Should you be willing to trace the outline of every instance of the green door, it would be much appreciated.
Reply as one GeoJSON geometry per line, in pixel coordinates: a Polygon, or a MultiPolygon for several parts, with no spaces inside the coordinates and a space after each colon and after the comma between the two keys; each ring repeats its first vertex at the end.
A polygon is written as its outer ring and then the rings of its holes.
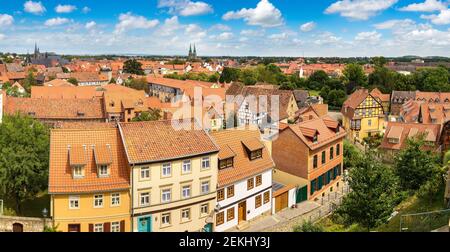
{"type": "Polygon", "coordinates": [[[209,223],[205,225],[204,228],[204,232],[212,232],[212,223],[209,223]]]}
{"type": "Polygon", "coordinates": [[[296,203],[299,203],[304,201],[307,200],[307,185],[306,185],[301,188],[297,189],[296,196],[296,203]]]}

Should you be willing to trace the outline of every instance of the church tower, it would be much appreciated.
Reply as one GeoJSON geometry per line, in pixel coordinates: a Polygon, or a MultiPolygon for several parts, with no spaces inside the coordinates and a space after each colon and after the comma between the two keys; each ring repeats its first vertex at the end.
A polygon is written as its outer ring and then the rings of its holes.
{"type": "Polygon", "coordinates": [[[193,58],[193,59],[197,59],[197,56],[196,45],[194,44],[193,58]]]}
{"type": "Polygon", "coordinates": [[[188,57],[188,59],[192,59],[193,54],[192,49],[192,45],[190,44],[189,52],[188,57]]]}

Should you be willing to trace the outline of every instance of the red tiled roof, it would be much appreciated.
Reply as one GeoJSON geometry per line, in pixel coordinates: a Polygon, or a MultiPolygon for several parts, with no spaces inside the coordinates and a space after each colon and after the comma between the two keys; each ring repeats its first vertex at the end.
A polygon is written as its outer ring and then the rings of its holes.
{"type": "Polygon", "coordinates": [[[130,163],[145,163],[156,162],[178,158],[218,152],[219,150],[208,134],[195,123],[191,119],[186,120],[167,120],[144,122],[118,123],[127,152],[128,159],[130,163]]]}
{"type": "MultiPolygon", "coordinates": [[[[112,128],[108,129],[69,129],[52,129],[50,139],[50,157],[49,180],[49,186],[48,190],[50,194],[62,194],[97,192],[117,190],[126,190],[130,189],[129,168],[118,129],[112,128]],[[86,164],[84,167],[85,177],[74,179],[72,175],[72,168],[68,148],[79,148],[86,145],[86,164]],[[94,155],[93,148],[110,145],[111,154],[110,173],[109,177],[99,177],[97,171],[97,164],[94,155]]],[[[77,159],[79,154],[77,151],[77,159]]]]}

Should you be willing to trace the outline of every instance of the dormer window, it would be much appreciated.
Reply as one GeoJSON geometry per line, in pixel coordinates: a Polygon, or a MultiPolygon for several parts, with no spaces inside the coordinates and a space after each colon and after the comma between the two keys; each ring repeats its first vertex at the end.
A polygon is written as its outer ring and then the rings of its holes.
{"type": "Polygon", "coordinates": [[[110,103],[110,107],[114,107],[115,105],[114,101],[111,101],[110,103]]]}
{"type": "Polygon", "coordinates": [[[250,160],[254,160],[257,159],[262,158],[262,149],[258,149],[260,150],[252,151],[250,154],[250,160]]]}
{"type": "Polygon", "coordinates": [[[101,177],[107,177],[109,176],[109,172],[108,165],[99,165],[98,168],[98,176],[101,177]]]}
{"type": "Polygon", "coordinates": [[[224,160],[219,160],[219,169],[224,169],[233,167],[234,163],[234,159],[232,156],[231,158],[223,159],[224,160]]]}
{"type": "Polygon", "coordinates": [[[31,116],[35,116],[35,112],[28,112],[28,115],[31,116]]]}
{"type": "Polygon", "coordinates": [[[78,111],[77,114],[78,117],[84,117],[85,115],[85,113],[83,112],[78,111]]]}
{"type": "Polygon", "coordinates": [[[397,138],[388,138],[389,143],[396,144],[400,143],[399,142],[399,139],[397,138]]]}
{"type": "Polygon", "coordinates": [[[74,166],[72,170],[73,170],[73,178],[83,178],[84,176],[84,171],[83,166],[79,165],[80,166],[74,166]]]}

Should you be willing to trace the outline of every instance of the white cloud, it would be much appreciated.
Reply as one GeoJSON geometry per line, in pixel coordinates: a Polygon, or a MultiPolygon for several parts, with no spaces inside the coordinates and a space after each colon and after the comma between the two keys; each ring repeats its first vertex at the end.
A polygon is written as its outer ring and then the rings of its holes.
{"type": "Polygon", "coordinates": [[[373,32],[361,32],[356,35],[355,40],[355,41],[360,42],[368,43],[370,44],[374,44],[379,43],[382,35],[379,33],[375,31],[371,31],[373,32]]]}
{"type": "Polygon", "coordinates": [[[267,0],[262,0],[257,4],[256,8],[250,8],[248,9],[244,8],[238,11],[230,11],[224,14],[222,18],[225,20],[240,19],[244,19],[248,25],[252,25],[266,27],[274,27],[282,25],[284,23],[281,11],[278,9],[271,3],[267,0]]]}
{"type": "Polygon", "coordinates": [[[221,40],[228,40],[232,39],[234,35],[232,34],[234,33],[228,32],[224,32],[220,34],[217,38],[221,40]]]}
{"type": "Polygon", "coordinates": [[[415,24],[415,23],[413,20],[409,19],[402,19],[404,20],[397,19],[393,19],[395,20],[390,20],[380,23],[374,25],[375,28],[381,30],[386,29],[401,28],[405,28],[415,24]]]}
{"type": "Polygon", "coordinates": [[[228,26],[223,24],[217,24],[213,26],[210,28],[213,30],[227,31],[230,31],[231,29],[232,28],[228,26]]]}
{"type": "Polygon", "coordinates": [[[5,39],[7,37],[5,35],[0,33],[0,41],[5,39]]]}
{"type": "Polygon", "coordinates": [[[445,9],[447,10],[442,10],[438,15],[432,14],[434,15],[421,15],[421,18],[425,19],[429,19],[433,24],[440,25],[446,25],[450,24],[450,9],[445,9]]]}
{"type": "Polygon", "coordinates": [[[24,3],[24,11],[30,13],[37,15],[44,13],[46,10],[46,9],[41,2],[34,2],[30,0],[24,3]]]}
{"type": "Polygon", "coordinates": [[[58,17],[57,18],[53,18],[46,20],[44,24],[46,25],[44,26],[57,26],[69,23],[70,21],[70,20],[66,18],[62,18],[58,17]]]}
{"type": "Polygon", "coordinates": [[[12,25],[14,21],[14,19],[11,15],[5,14],[0,14],[0,26],[1,28],[12,25]]]}
{"type": "Polygon", "coordinates": [[[325,32],[323,33],[318,35],[317,37],[319,37],[313,42],[317,45],[325,45],[334,44],[339,42],[343,39],[340,37],[338,37],[333,34],[334,33],[329,32],[325,32]]]}
{"type": "Polygon", "coordinates": [[[288,34],[286,33],[280,33],[278,34],[273,34],[269,36],[269,39],[278,40],[283,40],[288,38],[288,34]]]}
{"type": "Polygon", "coordinates": [[[437,0],[426,0],[425,2],[421,3],[414,3],[409,5],[399,9],[402,11],[421,12],[430,12],[447,9],[448,4],[437,0]]]}
{"type": "Polygon", "coordinates": [[[380,12],[387,9],[396,3],[399,0],[342,0],[334,3],[329,6],[325,11],[326,14],[330,14],[339,13],[341,16],[356,20],[367,20],[371,17],[376,15],[380,12]]]}
{"type": "Polygon", "coordinates": [[[88,30],[94,29],[97,25],[95,21],[91,21],[87,23],[86,22],[85,28],[88,30]]]}
{"type": "Polygon", "coordinates": [[[188,16],[192,16],[208,14],[213,12],[213,10],[212,6],[207,3],[199,1],[195,2],[188,0],[159,0],[158,3],[158,8],[169,8],[169,13],[175,15],[188,16]]]}
{"type": "Polygon", "coordinates": [[[300,26],[300,30],[304,32],[308,32],[312,30],[316,27],[316,23],[311,21],[312,22],[308,22],[304,24],[303,24],[300,26]]]}
{"type": "Polygon", "coordinates": [[[91,11],[92,10],[88,7],[86,6],[82,8],[82,12],[85,14],[91,11]]]}
{"type": "Polygon", "coordinates": [[[123,13],[119,15],[119,22],[120,23],[116,24],[114,33],[116,34],[120,34],[128,30],[137,29],[148,29],[153,28],[159,24],[159,21],[155,19],[149,21],[146,17],[134,15],[130,12],[127,13],[123,13]]]}
{"type": "Polygon", "coordinates": [[[159,28],[159,32],[157,32],[163,36],[169,36],[174,34],[175,32],[183,27],[179,22],[177,16],[173,16],[173,17],[165,19],[164,24],[159,28]]]}
{"type": "Polygon", "coordinates": [[[59,4],[59,5],[55,7],[55,11],[58,13],[70,13],[76,10],[77,8],[76,6],[72,5],[63,5],[59,4]]]}
{"type": "Polygon", "coordinates": [[[206,37],[207,35],[206,31],[203,30],[199,25],[195,24],[190,24],[186,26],[185,27],[185,35],[189,36],[190,38],[196,41],[200,41],[200,39],[206,37]]]}
{"type": "Polygon", "coordinates": [[[262,36],[266,33],[265,32],[264,30],[242,30],[240,33],[241,35],[246,36],[250,36],[254,37],[258,36],[262,36]]]}

